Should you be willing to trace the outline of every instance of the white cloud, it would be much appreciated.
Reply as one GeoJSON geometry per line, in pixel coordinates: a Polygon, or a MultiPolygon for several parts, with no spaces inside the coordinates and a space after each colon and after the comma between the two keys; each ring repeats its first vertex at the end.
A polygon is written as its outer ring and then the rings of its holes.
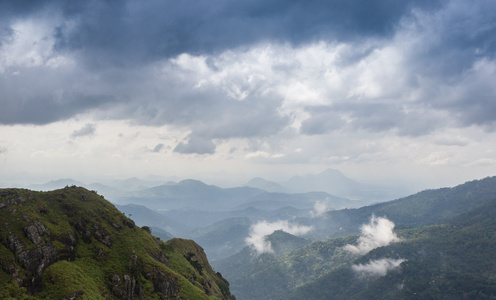
{"type": "Polygon", "coordinates": [[[272,253],[273,251],[270,241],[266,241],[266,237],[276,231],[279,230],[289,233],[293,235],[300,236],[306,234],[313,229],[311,226],[303,226],[292,224],[285,220],[274,222],[260,221],[254,224],[250,228],[250,232],[249,236],[245,239],[246,243],[259,254],[266,253],[272,253]]]}
{"type": "Polygon", "coordinates": [[[407,261],[404,259],[390,259],[386,258],[377,260],[372,260],[366,264],[360,264],[351,266],[353,270],[358,273],[362,276],[385,276],[388,271],[399,267],[402,262],[407,261]]]}
{"type": "MultiPolygon", "coordinates": [[[[71,157],[75,150],[45,141],[52,134],[46,124],[79,128],[81,114],[88,116],[85,122],[98,123],[98,135],[86,143],[88,172],[100,169],[89,166],[89,161],[101,162],[102,139],[109,157],[122,157],[117,163],[105,160],[109,170],[125,169],[128,176],[135,176],[134,172],[155,173],[159,164],[186,166],[175,168],[163,168],[162,172],[189,172],[188,176],[207,169],[259,176],[268,172],[280,177],[316,171],[331,167],[363,176],[367,180],[424,180],[415,187],[424,188],[458,184],[467,180],[493,175],[496,164],[495,129],[496,61],[493,54],[494,24],[494,2],[486,0],[472,6],[461,0],[451,0],[435,9],[407,9],[406,15],[397,17],[392,35],[361,35],[357,38],[317,40],[325,34],[293,43],[278,35],[276,41],[266,34],[269,27],[251,32],[264,35],[262,39],[245,40],[248,35],[221,35],[236,39],[212,51],[202,51],[201,46],[219,42],[218,37],[195,35],[191,26],[185,31],[168,27],[177,15],[165,19],[162,14],[142,14],[152,7],[136,3],[123,16],[118,14],[110,21],[92,10],[99,7],[81,5],[81,11],[65,15],[62,8],[34,6],[28,12],[7,18],[8,13],[3,11],[0,35],[0,89],[2,93],[0,124],[38,124],[40,140],[36,145],[29,131],[8,139],[18,128],[1,126],[2,138],[10,153],[3,170],[46,173],[46,165],[62,164],[56,157],[71,157]],[[164,143],[161,139],[139,137],[123,150],[121,142],[106,145],[108,140],[114,140],[114,131],[105,136],[103,121],[112,122],[129,131],[140,125],[144,131],[155,133],[157,126],[176,131],[177,141],[164,143]],[[55,160],[24,162],[26,148],[43,148],[55,160]],[[162,154],[140,160],[139,148],[163,143],[162,154]],[[163,27],[183,35],[193,34],[190,39],[164,38],[163,27]],[[200,48],[176,47],[176,43],[192,42],[200,48]],[[168,52],[167,39],[174,42],[174,51],[168,52]]],[[[78,160],[69,160],[59,170],[74,170],[78,160]]],[[[219,22],[194,22],[207,25],[196,30],[210,28],[219,22]]],[[[286,29],[306,31],[305,26],[285,26],[286,29]]],[[[273,10],[279,13],[298,10],[273,10]]],[[[190,10],[183,6],[182,14],[190,10]]]]}
{"type": "Polygon", "coordinates": [[[393,222],[385,218],[372,216],[370,223],[362,225],[361,230],[361,235],[358,240],[358,245],[353,245],[349,244],[344,247],[344,249],[349,251],[354,254],[358,254],[362,255],[367,253],[376,248],[389,245],[390,243],[399,241],[400,240],[393,231],[394,227],[395,226],[393,222]]]}
{"type": "Polygon", "coordinates": [[[312,218],[322,217],[328,210],[327,203],[324,201],[316,201],[313,209],[310,213],[312,218]]]}

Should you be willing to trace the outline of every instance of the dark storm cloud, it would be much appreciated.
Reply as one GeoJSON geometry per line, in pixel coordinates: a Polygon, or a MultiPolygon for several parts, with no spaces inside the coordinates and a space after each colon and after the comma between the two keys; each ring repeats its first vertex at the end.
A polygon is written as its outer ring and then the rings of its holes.
{"type": "Polygon", "coordinates": [[[445,120],[440,120],[433,117],[426,113],[420,113],[417,111],[405,112],[401,105],[377,103],[343,103],[332,106],[307,108],[307,110],[311,115],[311,117],[303,121],[300,132],[307,135],[322,134],[331,132],[335,130],[346,128],[354,130],[359,129],[371,132],[384,132],[394,130],[397,134],[405,136],[419,136],[428,134],[437,128],[445,126],[445,120]]]}
{"type": "Polygon", "coordinates": [[[0,89],[2,92],[0,96],[0,102],[2,106],[0,110],[0,124],[32,124],[41,125],[69,118],[79,113],[81,113],[102,105],[102,104],[115,101],[115,96],[97,91],[92,91],[91,86],[84,86],[80,83],[82,79],[76,74],[62,74],[46,69],[36,67],[27,69],[19,68],[19,74],[13,75],[6,72],[0,74],[0,89]]]}
{"type": "MultiPolygon", "coordinates": [[[[236,100],[226,96],[226,92],[220,88],[200,89],[192,89],[189,81],[186,85],[171,78],[168,82],[172,88],[166,87],[162,90],[155,88],[158,92],[150,94],[148,90],[141,94],[131,95],[132,98],[140,98],[140,101],[135,101],[122,106],[122,110],[111,118],[131,118],[142,124],[154,126],[171,125],[187,127],[191,130],[194,136],[200,136],[206,139],[226,139],[238,137],[269,136],[278,132],[290,124],[291,120],[288,116],[281,115],[279,111],[282,98],[270,95],[262,95],[256,92],[252,93],[242,100],[236,100]]],[[[160,85],[159,81],[151,85],[160,85]]]]}
{"type": "MultiPolygon", "coordinates": [[[[195,90],[194,74],[188,74],[170,67],[165,75],[156,70],[168,59],[182,53],[210,55],[205,62],[214,73],[223,71],[215,60],[215,55],[230,49],[246,49],[258,43],[269,42],[297,47],[317,41],[328,41],[332,46],[345,41],[351,50],[340,56],[336,63],[341,68],[358,65],[383,47],[393,47],[401,38],[414,40],[401,54],[406,66],[404,71],[414,80],[404,85],[405,94],[395,95],[398,100],[385,103],[375,99],[340,101],[331,105],[305,109],[310,117],[302,122],[301,133],[310,135],[327,133],[340,128],[361,129],[378,132],[395,131],[399,135],[416,136],[426,134],[439,127],[446,126],[446,122],[424,111],[431,110],[450,113],[455,123],[462,126],[475,125],[493,127],[496,120],[494,71],[489,70],[485,79],[472,70],[478,61],[492,60],[496,51],[496,2],[489,0],[473,2],[461,0],[429,1],[366,0],[330,1],[261,0],[243,1],[214,0],[208,1],[187,0],[113,1],[53,1],[4,1],[0,3],[0,47],[10,42],[15,35],[12,24],[17,20],[36,15],[38,19],[53,17],[55,24],[46,39],[54,39],[54,46],[48,58],[67,55],[74,63],[73,67],[53,69],[36,66],[20,67],[0,73],[1,105],[0,124],[44,124],[70,118],[84,112],[98,113],[100,118],[129,119],[144,125],[173,125],[187,129],[192,133],[187,140],[178,144],[174,151],[184,153],[213,153],[216,147],[213,141],[238,137],[272,136],[280,132],[292,122],[290,114],[280,114],[284,100],[280,94],[264,94],[250,91],[247,97],[239,101],[226,95],[226,89],[218,86],[195,90]],[[410,110],[405,110],[402,104],[410,91],[420,95],[410,110]],[[419,78],[431,86],[422,85],[419,78]]],[[[296,61],[286,73],[299,72],[299,65],[296,61]]],[[[343,95],[356,88],[346,81],[343,95]]],[[[384,87],[392,83],[383,81],[384,87]]]]}
{"type": "MultiPolygon", "coordinates": [[[[191,0],[179,1],[131,1],[82,1],[75,4],[71,1],[54,1],[45,5],[59,6],[66,19],[71,20],[71,24],[61,24],[56,31],[58,50],[79,51],[84,59],[97,68],[108,64],[123,65],[186,53],[196,54],[213,53],[227,49],[269,40],[273,41],[288,42],[295,45],[320,40],[354,40],[358,38],[374,36],[379,37],[393,34],[398,22],[406,15],[410,15],[412,9],[431,9],[439,7],[438,1],[396,1],[392,0],[370,1],[366,0],[334,1],[315,0],[311,1],[259,0],[241,2],[224,0],[202,1],[191,0]]],[[[28,13],[43,5],[41,3],[31,9],[27,3],[5,7],[7,11],[14,13],[28,13]]]]}
{"type": "Polygon", "coordinates": [[[414,71],[425,73],[432,76],[455,77],[472,66],[473,62],[484,57],[494,58],[496,51],[496,16],[494,12],[496,8],[496,2],[489,0],[484,0],[475,2],[460,0],[447,1],[443,9],[431,15],[420,13],[414,21],[417,31],[426,36],[418,46],[418,50],[411,55],[412,65],[418,68],[414,71]]]}

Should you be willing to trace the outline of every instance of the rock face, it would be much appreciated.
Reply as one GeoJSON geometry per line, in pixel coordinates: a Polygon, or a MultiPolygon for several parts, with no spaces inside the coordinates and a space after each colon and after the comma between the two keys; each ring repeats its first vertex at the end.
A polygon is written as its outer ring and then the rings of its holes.
{"type": "Polygon", "coordinates": [[[78,187],[67,187],[53,192],[35,192],[27,190],[15,189],[0,190],[0,242],[0,299],[7,298],[22,299],[26,294],[39,298],[72,299],[86,298],[91,299],[147,299],[151,298],[170,299],[209,299],[208,294],[220,299],[234,299],[229,290],[227,281],[212,270],[204,254],[196,251],[202,251],[201,247],[192,241],[178,239],[165,243],[137,226],[110,203],[95,193],[78,187]],[[192,248],[201,261],[193,260],[185,254],[192,248]]]}

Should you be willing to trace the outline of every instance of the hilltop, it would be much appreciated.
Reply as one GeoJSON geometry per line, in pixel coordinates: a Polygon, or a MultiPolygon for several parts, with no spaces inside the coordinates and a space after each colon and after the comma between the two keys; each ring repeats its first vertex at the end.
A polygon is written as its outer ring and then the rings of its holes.
{"type": "Polygon", "coordinates": [[[234,299],[229,290],[229,284],[221,275],[212,269],[202,248],[193,241],[175,238],[165,242],[150,234],[150,227],[139,227],[100,195],[86,189],[74,186],[48,192],[36,192],[24,189],[0,189],[0,277],[0,298],[31,299],[47,298],[62,299],[234,299]]]}

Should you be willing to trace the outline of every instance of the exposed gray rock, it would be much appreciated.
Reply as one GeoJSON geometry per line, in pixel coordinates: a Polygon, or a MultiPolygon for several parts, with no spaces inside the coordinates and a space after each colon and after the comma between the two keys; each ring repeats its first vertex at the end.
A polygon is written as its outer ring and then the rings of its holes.
{"type": "Polygon", "coordinates": [[[40,235],[50,235],[50,230],[46,227],[40,222],[39,221],[35,221],[34,224],[37,228],[40,235]]]}
{"type": "Polygon", "coordinates": [[[10,233],[8,238],[9,248],[17,257],[25,248],[25,246],[24,244],[14,233],[10,233]]]}
{"type": "Polygon", "coordinates": [[[170,277],[166,274],[160,270],[154,269],[154,274],[147,273],[147,280],[151,280],[154,286],[154,290],[163,294],[167,296],[172,297],[178,294],[180,288],[177,282],[177,279],[173,277],[170,277]]]}
{"type": "Polygon", "coordinates": [[[120,280],[121,282],[119,275],[115,274],[112,278],[112,290],[113,294],[117,297],[122,297],[123,293],[123,292],[119,285],[120,285],[120,280]]]}
{"type": "Polygon", "coordinates": [[[50,235],[50,230],[44,226],[41,222],[35,220],[34,224],[23,228],[23,230],[25,234],[34,244],[38,244],[42,242],[41,234],[42,235],[50,235]]]}
{"type": "Polygon", "coordinates": [[[40,235],[39,234],[38,230],[35,225],[30,225],[30,226],[23,228],[24,233],[32,243],[37,244],[41,243],[42,241],[42,239],[40,235]]]}
{"type": "Polygon", "coordinates": [[[133,297],[136,284],[136,280],[128,275],[124,275],[123,277],[124,283],[125,293],[126,291],[125,297],[122,299],[131,300],[135,297],[133,297]]]}
{"type": "Polygon", "coordinates": [[[120,279],[119,275],[115,274],[117,275],[114,275],[112,278],[112,282],[113,286],[118,286],[120,281],[120,279]]]}
{"type": "Polygon", "coordinates": [[[112,243],[111,238],[109,233],[102,229],[100,230],[95,230],[94,236],[96,240],[100,242],[109,247],[113,244],[112,243]]]}
{"type": "Polygon", "coordinates": [[[123,277],[122,283],[120,277],[120,276],[116,274],[112,278],[112,291],[115,296],[121,299],[130,300],[134,299],[135,292],[138,295],[139,299],[143,299],[144,291],[140,288],[136,286],[136,279],[126,274],[123,277]]]}
{"type": "Polygon", "coordinates": [[[78,296],[80,296],[84,295],[84,292],[83,291],[79,291],[77,292],[76,292],[67,296],[64,298],[62,299],[67,300],[74,300],[78,298],[78,296]]]}
{"type": "Polygon", "coordinates": [[[134,229],[135,225],[134,221],[130,220],[128,220],[124,219],[123,222],[124,225],[127,226],[132,229],[133,227],[134,229]]]}
{"type": "Polygon", "coordinates": [[[42,246],[38,246],[31,250],[23,252],[18,255],[18,259],[22,266],[36,275],[41,276],[43,270],[52,264],[56,260],[57,250],[52,244],[48,243],[42,246]]]}
{"type": "Polygon", "coordinates": [[[115,229],[118,231],[119,231],[123,228],[117,224],[113,223],[112,224],[112,225],[114,228],[115,229]]]}

